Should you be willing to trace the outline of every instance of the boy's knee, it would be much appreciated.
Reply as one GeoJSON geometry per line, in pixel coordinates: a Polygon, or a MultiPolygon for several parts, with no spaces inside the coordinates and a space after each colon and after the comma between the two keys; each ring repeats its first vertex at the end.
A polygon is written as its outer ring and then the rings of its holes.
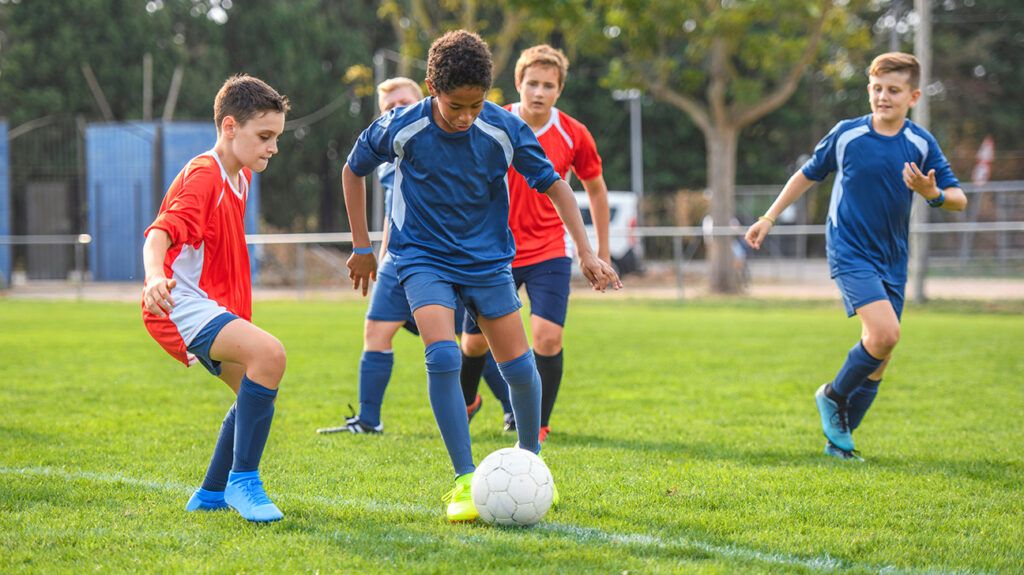
{"type": "Polygon", "coordinates": [[[534,350],[538,355],[549,356],[556,355],[562,350],[562,337],[560,332],[554,333],[543,333],[537,332],[534,337],[534,350]]]}
{"type": "Polygon", "coordinates": [[[880,329],[868,334],[865,345],[869,352],[876,357],[883,358],[889,355],[899,342],[900,336],[900,329],[897,324],[896,326],[880,329]]]}
{"type": "Polygon", "coordinates": [[[488,351],[489,347],[486,338],[481,334],[470,334],[464,333],[462,337],[462,343],[461,347],[463,352],[468,356],[475,357],[482,355],[488,351]]]}
{"type": "Polygon", "coordinates": [[[435,342],[428,345],[425,351],[425,359],[426,369],[428,373],[443,373],[461,370],[461,351],[458,344],[454,341],[446,340],[435,342]]]}
{"type": "Polygon", "coordinates": [[[285,347],[278,339],[272,336],[268,336],[260,344],[255,351],[254,358],[254,366],[257,370],[266,374],[263,378],[278,379],[284,374],[287,359],[285,347]]]}

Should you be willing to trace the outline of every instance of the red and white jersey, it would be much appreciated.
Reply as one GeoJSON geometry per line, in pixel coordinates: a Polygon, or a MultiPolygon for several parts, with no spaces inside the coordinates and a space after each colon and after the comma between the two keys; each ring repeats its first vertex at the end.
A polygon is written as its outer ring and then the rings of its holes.
{"type": "MultiPolygon", "coordinates": [[[[510,168],[508,175],[510,202],[510,214],[509,223],[515,240],[516,252],[512,267],[521,267],[560,257],[573,257],[573,245],[553,204],[547,195],[534,191],[514,168],[510,168]]],[[[589,180],[602,176],[602,162],[591,134],[583,124],[556,108],[552,107],[549,122],[535,134],[557,173],[565,180],[570,168],[580,180],[589,180]]],[[[514,114],[519,115],[519,102],[505,107],[514,114]]]]}
{"type": "Polygon", "coordinates": [[[242,168],[236,189],[214,150],[191,159],[174,180],[162,202],[156,219],[146,231],[161,229],[170,236],[171,244],[164,262],[164,275],[177,281],[171,293],[176,306],[167,317],[157,317],[143,307],[143,317],[147,330],[167,352],[187,365],[197,361],[186,349],[209,321],[226,311],[251,322],[251,288],[250,267],[244,227],[244,217],[252,172],[247,168],[242,168]]]}

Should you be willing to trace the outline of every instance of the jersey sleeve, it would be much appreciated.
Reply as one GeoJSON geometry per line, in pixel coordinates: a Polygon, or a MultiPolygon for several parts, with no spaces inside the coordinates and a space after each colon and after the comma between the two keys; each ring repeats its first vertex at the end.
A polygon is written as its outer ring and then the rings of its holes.
{"type": "Polygon", "coordinates": [[[577,148],[573,159],[572,170],[581,181],[591,180],[602,175],[602,159],[598,153],[596,143],[593,137],[587,128],[578,122],[575,124],[576,130],[576,137],[574,138],[577,148]]]}
{"type": "Polygon", "coordinates": [[[367,176],[382,164],[393,161],[396,157],[391,145],[390,125],[396,114],[396,110],[392,110],[380,117],[361,133],[347,159],[348,164],[353,173],[359,176],[367,176]]]}
{"type": "Polygon", "coordinates": [[[212,195],[222,189],[223,181],[218,168],[207,166],[197,166],[184,172],[180,177],[182,181],[178,191],[145,232],[147,236],[152,229],[163,229],[170,237],[172,245],[193,244],[201,241],[209,219],[212,195]]]}
{"type": "Polygon", "coordinates": [[[543,193],[560,178],[533,132],[526,123],[521,121],[514,127],[516,144],[513,151],[512,163],[516,170],[524,177],[531,188],[543,193]]]}
{"type": "Polygon", "coordinates": [[[931,169],[935,169],[936,184],[941,191],[953,187],[960,187],[960,182],[953,172],[948,161],[934,137],[929,133],[927,133],[927,139],[929,148],[929,152],[922,167],[922,173],[927,174],[931,169]]]}
{"type": "Polygon", "coordinates": [[[808,179],[816,181],[822,181],[832,172],[836,171],[837,167],[836,152],[836,145],[842,123],[837,123],[832,129],[817,145],[812,156],[804,165],[801,169],[802,172],[808,179]]]}

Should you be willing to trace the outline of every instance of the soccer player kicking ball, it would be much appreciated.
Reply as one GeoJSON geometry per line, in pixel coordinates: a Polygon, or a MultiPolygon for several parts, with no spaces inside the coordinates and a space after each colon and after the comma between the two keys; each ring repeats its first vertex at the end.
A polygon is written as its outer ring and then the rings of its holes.
{"type": "Polygon", "coordinates": [[[815,396],[826,440],[825,453],[843,459],[859,459],[852,436],[876,396],[886,366],[899,339],[907,270],[909,225],[913,193],[921,195],[930,206],[953,211],[964,210],[967,199],[934,137],[926,130],[907,119],[908,110],[918,102],[920,67],[914,55],[892,52],[875,57],[869,69],[868,96],[872,114],[839,122],[818,144],[811,159],[791,177],[774,203],[746,232],[746,241],[758,250],[780,214],[815,183],[836,172],[826,226],[827,251],[831,274],[841,293],[848,316],[859,316],[863,333],[832,382],[820,386],[815,396]]]}
{"type": "MultiPolygon", "coordinates": [[[[382,256],[375,278],[377,283],[372,294],[364,326],[364,345],[359,367],[359,411],[346,418],[343,425],[316,429],[321,434],[344,432],[359,435],[381,434],[384,428],[381,415],[383,399],[392,374],[394,362],[393,341],[396,334],[403,326],[414,334],[418,333],[404,289],[395,270],[394,260],[387,254],[387,238],[395,177],[395,163],[388,163],[378,166],[377,174],[384,191],[385,217],[384,236],[381,249],[382,256]]],[[[414,80],[404,77],[386,79],[377,86],[378,104],[381,114],[419,102],[424,97],[420,87],[414,80]]],[[[484,374],[504,404],[508,403],[507,387],[492,360],[493,373],[484,374]]],[[[464,313],[461,304],[457,312],[457,318],[464,313]]]]}
{"type": "Polygon", "coordinates": [[[590,246],[571,189],[555,172],[529,127],[517,117],[484,99],[492,81],[492,62],[488,46],[475,34],[460,30],[447,33],[432,44],[428,57],[427,84],[431,97],[378,119],[360,135],[343,170],[343,188],[355,247],[348,263],[353,286],[365,294],[378,266],[370,245],[365,216],[365,186],[363,178],[382,163],[395,162],[396,170],[388,249],[424,342],[429,397],[435,418],[455,471],[455,486],[446,497],[449,521],[470,521],[479,517],[469,491],[474,467],[466,413],[459,381],[461,354],[455,339],[455,307],[459,297],[481,326],[509,388],[521,448],[539,453],[540,385],[536,365],[517,311],[521,307],[510,269],[515,250],[508,224],[507,170],[514,165],[533,188],[550,196],[576,242],[584,275],[597,290],[621,285],[613,269],[596,257],[590,246]]]}
{"type": "Polygon", "coordinates": [[[188,511],[221,509],[230,506],[251,522],[277,521],[284,516],[265,494],[258,470],[274,414],[274,404],[286,362],[284,346],[275,337],[252,324],[250,270],[244,227],[244,215],[253,171],[262,172],[278,149],[276,143],[283,130],[289,100],[258,78],[240,75],[228,78],[216,96],[213,111],[219,137],[213,149],[189,161],[175,179],[164,198],[155,221],[147,228],[143,254],[146,279],[143,294],[143,319],[148,332],[171,355],[188,366],[198,362],[226,383],[238,396],[226,415],[203,483],[186,505],[188,511]]]}
{"type": "MultiPolygon", "coordinates": [[[[531,331],[533,335],[533,349],[542,383],[542,400],[540,441],[544,443],[550,431],[550,418],[563,375],[563,335],[570,291],[572,245],[566,241],[565,227],[550,199],[534,192],[524,178],[512,166],[508,174],[510,198],[510,226],[515,240],[516,254],[511,266],[516,288],[525,284],[531,305],[531,331]]],[[[558,174],[563,178],[572,170],[581,181],[588,194],[598,239],[598,258],[610,264],[608,238],[609,216],[607,187],[602,174],[602,164],[593,137],[583,124],[554,107],[564,87],[569,61],[562,52],[547,45],[537,45],[523,51],[515,66],[515,84],[521,98],[519,102],[505,107],[530,126],[558,174]]],[[[480,400],[477,391],[488,348],[487,341],[469,316],[462,339],[463,361],[461,380],[466,405],[471,406],[480,400]]]]}

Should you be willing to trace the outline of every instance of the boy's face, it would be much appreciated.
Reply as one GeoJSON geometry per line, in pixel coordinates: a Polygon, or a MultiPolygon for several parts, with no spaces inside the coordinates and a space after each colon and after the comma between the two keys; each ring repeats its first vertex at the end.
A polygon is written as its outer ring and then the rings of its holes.
{"type": "Polygon", "coordinates": [[[875,117],[885,123],[893,123],[902,122],[907,116],[909,111],[916,103],[921,93],[920,89],[916,89],[911,86],[908,72],[889,72],[877,76],[873,75],[869,76],[868,92],[871,109],[875,117]]]}
{"type": "Polygon", "coordinates": [[[411,87],[405,86],[401,86],[382,96],[379,100],[379,107],[382,114],[394,108],[406,106],[413,104],[419,101],[418,97],[411,87]]]}
{"type": "Polygon", "coordinates": [[[523,72],[523,76],[516,86],[521,98],[521,104],[530,114],[547,115],[555,104],[560,96],[562,89],[560,74],[557,67],[537,64],[527,67],[523,72]]]}
{"type": "Polygon", "coordinates": [[[435,120],[442,129],[449,132],[457,132],[469,130],[482,110],[485,98],[485,91],[483,87],[475,86],[463,86],[446,93],[437,91],[430,80],[427,80],[428,90],[433,97],[435,104],[434,108],[435,120]]]}
{"type": "Polygon", "coordinates": [[[223,132],[229,142],[232,152],[241,164],[256,172],[263,172],[268,165],[270,158],[278,152],[277,142],[284,129],[285,114],[275,111],[265,111],[254,116],[244,124],[238,124],[232,116],[225,117],[223,124],[223,132]]]}

